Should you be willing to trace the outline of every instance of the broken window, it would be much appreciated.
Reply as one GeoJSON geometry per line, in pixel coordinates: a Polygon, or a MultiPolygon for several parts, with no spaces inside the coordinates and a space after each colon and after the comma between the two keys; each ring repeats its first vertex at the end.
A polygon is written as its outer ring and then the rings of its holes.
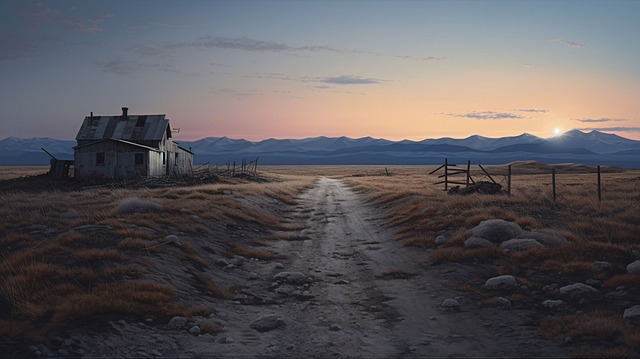
{"type": "Polygon", "coordinates": [[[103,152],[97,152],[96,155],[96,165],[104,165],[105,163],[105,153],[103,152]]]}

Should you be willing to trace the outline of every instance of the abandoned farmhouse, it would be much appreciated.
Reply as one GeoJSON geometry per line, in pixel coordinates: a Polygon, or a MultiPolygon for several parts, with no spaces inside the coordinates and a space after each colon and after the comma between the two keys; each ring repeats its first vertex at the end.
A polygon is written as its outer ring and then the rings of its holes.
{"type": "Polygon", "coordinates": [[[74,174],[77,179],[85,179],[98,178],[119,180],[143,176],[166,176],[190,174],[193,166],[193,153],[189,150],[180,147],[172,138],[172,130],[168,119],[165,114],[153,115],[128,115],[128,108],[123,107],[121,115],[111,116],[94,116],[93,113],[85,118],[76,137],[77,144],[74,148],[74,174]]]}

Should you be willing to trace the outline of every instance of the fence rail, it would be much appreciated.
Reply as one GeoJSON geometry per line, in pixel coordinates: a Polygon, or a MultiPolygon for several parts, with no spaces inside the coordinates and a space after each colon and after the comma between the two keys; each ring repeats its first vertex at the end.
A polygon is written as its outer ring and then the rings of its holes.
{"type": "MultiPolygon", "coordinates": [[[[457,165],[451,163],[445,158],[444,164],[429,173],[431,175],[443,171],[443,174],[438,175],[438,181],[434,182],[434,186],[444,184],[444,191],[450,191],[450,185],[454,185],[465,186],[465,188],[470,188],[477,185],[482,182],[474,180],[471,169],[471,161],[467,161],[466,168],[461,168],[457,165]],[[459,177],[462,175],[466,176],[465,180],[459,177]]],[[[551,181],[551,194],[554,202],[557,201],[558,195],[557,177],[564,172],[551,165],[550,171],[541,171],[535,173],[539,175],[549,174],[551,181]]],[[[595,188],[597,195],[598,201],[602,201],[602,176],[601,165],[593,167],[593,171],[571,172],[573,174],[583,174],[594,173],[597,175],[594,182],[595,188]]],[[[507,165],[506,182],[506,194],[511,197],[512,194],[513,174],[512,165],[507,165]]],[[[493,176],[481,164],[476,165],[481,170],[480,175],[484,176],[491,181],[486,183],[492,183],[500,188],[503,187],[492,177],[496,176],[495,171],[493,176]]],[[[472,193],[468,191],[457,192],[457,188],[453,193],[472,193]]],[[[505,192],[500,189],[500,194],[505,192]]]]}

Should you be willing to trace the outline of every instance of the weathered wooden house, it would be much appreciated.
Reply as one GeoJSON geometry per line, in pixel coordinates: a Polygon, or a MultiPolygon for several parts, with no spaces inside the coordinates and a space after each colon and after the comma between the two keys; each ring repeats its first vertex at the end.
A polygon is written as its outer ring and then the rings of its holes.
{"type": "Polygon", "coordinates": [[[74,148],[74,174],[77,179],[84,179],[97,178],[119,180],[143,176],[166,176],[190,174],[192,170],[193,160],[193,153],[181,147],[172,140],[172,134],[169,121],[164,114],[156,115],[128,115],[128,108],[124,107],[120,116],[86,116],[76,138],[77,144],[74,148]]]}

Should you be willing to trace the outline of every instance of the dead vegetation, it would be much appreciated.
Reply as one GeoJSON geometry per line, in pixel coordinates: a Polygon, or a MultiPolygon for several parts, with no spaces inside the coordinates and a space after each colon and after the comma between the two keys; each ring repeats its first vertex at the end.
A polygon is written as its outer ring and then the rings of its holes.
{"type": "MultiPolygon", "coordinates": [[[[226,300],[234,297],[234,286],[220,281],[215,258],[238,256],[270,261],[284,256],[272,250],[270,241],[305,239],[294,233],[304,227],[281,221],[283,209],[296,204],[296,195],[313,184],[316,175],[330,175],[344,179],[383,212],[403,245],[420,247],[428,264],[436,266],[452,262],[468,263],[487,276],[512,273],[528,292],[504,294],[515,305],[538,307],[546,286],[597,280],[605,296],[598,302],[573,307],[576,313],[541,313],[541,333],[569,349],[575,356],[632,356],[640,350],[638,327],[621,318],[619,303],[640,295],[640,276],[625,272],[625,265],[634,259],[633,251],[640,251],[640,177],[638,172],[612,169],[603,176],[603,199],[598,202],[592,173],[582,174],[573,166],[558,175],[558,197],[554,203],[550,190],[551,178],[533,164],[514,176],[512,196],[498,195],[449,196],[426,174],[431,170],[423,167],[393,167],[384,168],[331,166],[270,168],[267,181],[254,182],[239,178],[233,182],[184,187],[148,189],[94,188],[75,191],[0,192],[0,334],[13,342],[34,342],[61,333],[72,323],[97,325],[114,316],[169,318],[174,315],[211,315],[210,302],[195,302],[184,293],[202,293],[207,299],[226,300]],[[468,229],[495,217],[516,223],[526,230],[548,229],[568,240],[563,246],[506,253],[498,248],[464,249],[464,241],[470,236],[468,229]],[[192,277],[189,288],[171,281],[171,275],[163,272],[169,267],[184,268],[192,277]],[[607,270],[593,265],[596,260],[612,263],[607,270]],[[180,245],[165,238],[176,233],[180,245]],[[626,297],[613,296],[623,286],[626,297]],[[447,238],[444,244],[435,243],[439,235],[447,238]]],[[[460,290],[475,296],[486,306],[503,305],[496,294],[483,291],[484,277],[457,284],[460,290]]],[[[408,278],[415,274],[399,268],[382,274],[382,278],[408,278]]],[[[213,322],[204,332],[217,332],[222,329],[213,322]]]]}
{"type": "MultiPolygon", "coordinates": [[[[547,318],[541,327],[546,336],[567,347],[574,356],[592,355],[625,356],[639,351],[640,328],[622,319],[621,310],[633,304],[632,298],[640,296],[640,275],[626,273],[625,266],[636,259],[634,253],[640,253],[640,177],[637,171],[627,171],[616,168],[603,168],[603,186],[602,201],[598,201],[595,172],[587,168],[570,165],[558,167],[556,202],[551,195],[551,176],[545,172],[551,167],[532,163],[524,163],[521,172],[514,171],[511,197],[504,195],[486,195],[452,196],[432,184],[436,180],[426,175],[427,169],[420,173],[413,168],[402,171],[394,168],[392,176],[359,176],[347,178],[348,183],[367,197],[369,202],[385,211],[389,225],[396,229],[397,239],[405,245],[424,248],[428,265],[441,265],[448,262],[466,263],[484,271],[484,280],[492,276],[504,274],[513,274],[530,289],[527,293],[513,293],[508,297],[514,305],[538,307],[545,298],[543,288],[550,285],[560,286],[588,280],[605,294],[602,300],[580,304],[570,303],[574,310],[583,314],[555,315],[543,312],[547,318]],[[568,239],[568,243],[562,246],[537,248],[506,253],[498,247],[466,249],[463,242],[472,235],[469,230],[483,221],[495,218],[517,223],[524,230],[546,230],[568,239]],[[612,265],[607,270],[593,264],[604,260],[612,265]],[[440,235],[446,242],[435,243],[440,235]],[[572,340],[565,342],[566,336],[571,336],[572,340]]],[[[488,306],[497,306],[501,303],[483,288],[484,281],[459,283],[460,290],[480,296],[478,300],[488,306]]],[[[499,173],[493,177],[505,184],[501,172],[504,168],[488,170],[499,173]]]]}
{"type": "MultiPolygon", "coordinates": [[[[267,242],[272,230],[290,230],[292,224],[281,222],[276,211],[293,204],[298,193],[313,184],[314,178],[279,175],[273,175],[258,181],[241,178],[227,180],[222,183],[184,187],[127,189],[98,187],[66,192],[45,190],[0,192],[0,334],[4,339],[0,346],[21,343],[26,347],[31,343],[44,341],[78,324],[89,327],[102,327],[112,318],[154,318],[164,323],[173,316],[211,315],[212,311],[210,300],[199,299],[198,293],[216,300],[228,300],[234,297],[233,285],[228,287],[213,279],[221,268],[213,263],[224,255],[264,259],[283,258],[282,254],[255,246],[267,242]],[[196,280],[174,281],[175,276],[185,271],[196,280]]],[[[201,321],[200,326],[203,333],[217,333],[223,329],[211,321],[201,321]]]]}

